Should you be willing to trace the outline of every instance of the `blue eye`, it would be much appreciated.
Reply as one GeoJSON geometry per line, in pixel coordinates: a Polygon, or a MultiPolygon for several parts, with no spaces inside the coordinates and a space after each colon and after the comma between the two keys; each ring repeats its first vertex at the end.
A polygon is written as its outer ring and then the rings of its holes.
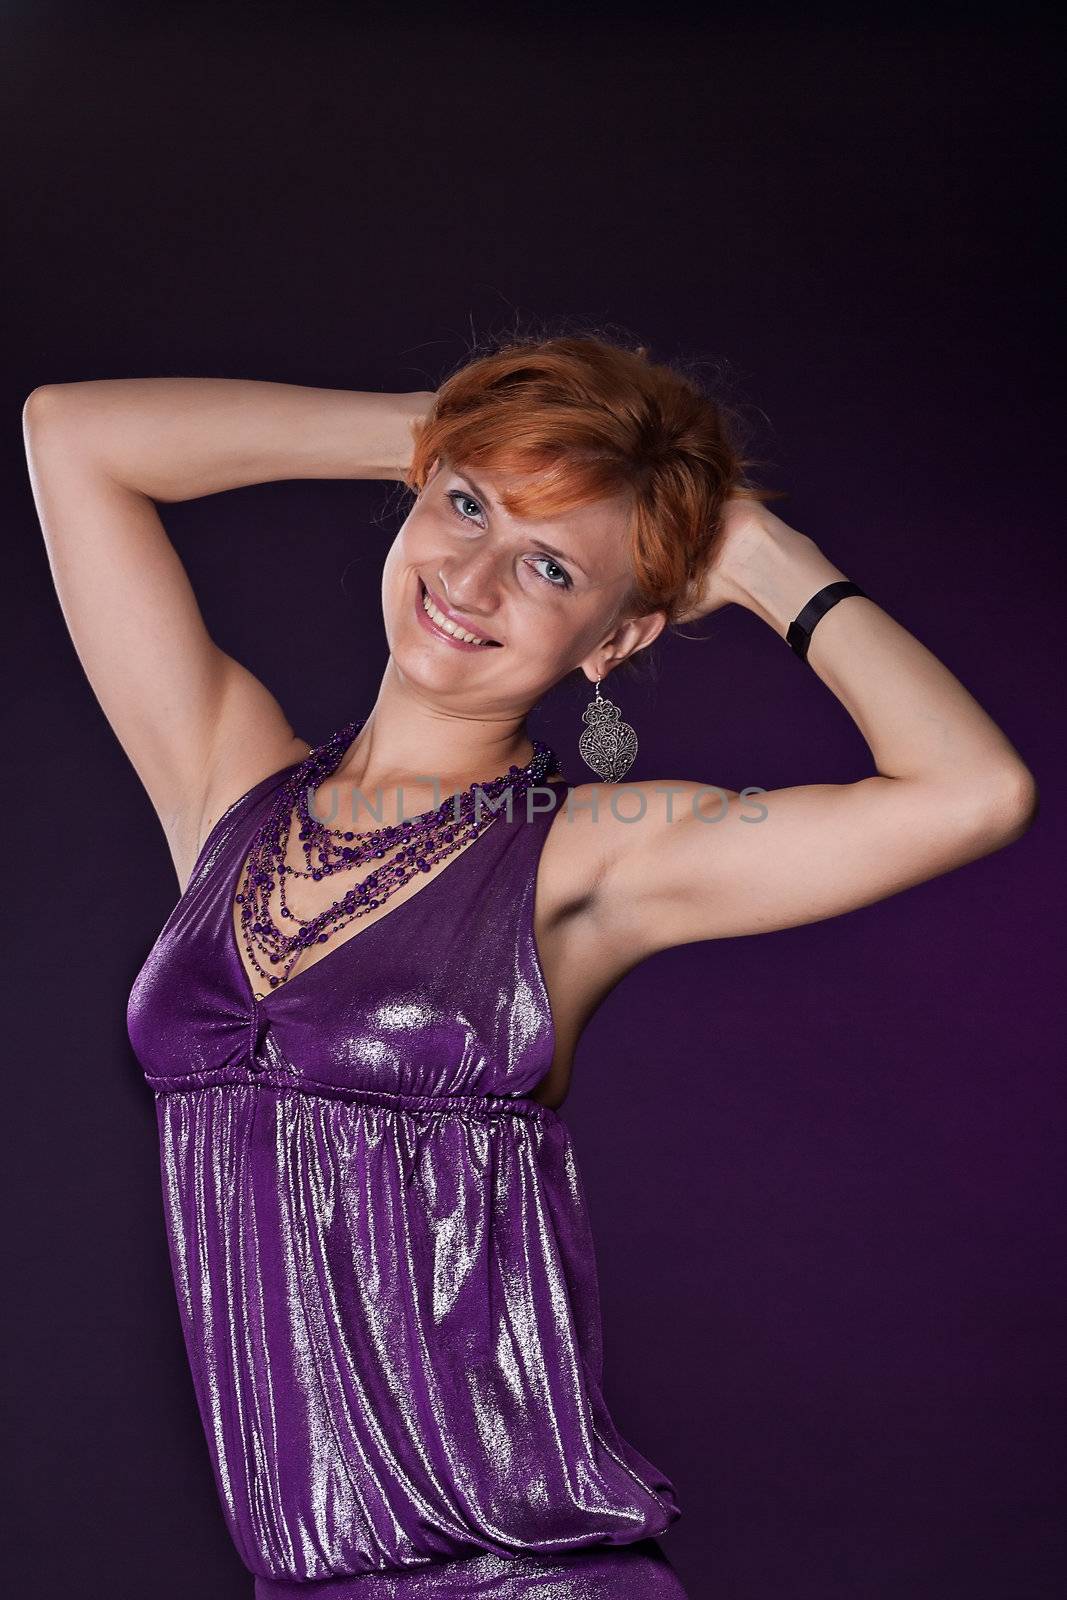
{"type": "MultiPolygon", "coordinates": [[[[463,501],[481,511],[480,502],[466,491],[455,490],[446,492],[446,497],[454,513],[461,522],[470,525],[483,526],[476,519],[460,509],[458,502],[463,501]]],[[[532,559],[545,562],[560,574],[560,578],[549,578],[537,570],[537,576],[549,586],[569,590],[572,586],[572,580],[567,572],[552,558],[544,554],[532,559]]]]}
{"type": "Polygon", "coordinates": [[[449,501],[455,514],[464,522],[470,522],[476,520],[458,509],[457,501],[462,500],[480,509],[479,503],[475,498],[464,491],[449,491],[446,497],[449,501]]]}
{"type": "Polygon", "coordinates": [[[571,579],[564,569],[552,558],[547,556],[541,556],[534,559],[547,562],[549,566],[554,568],[562,576],[562,582],[549,578],[545,578],[539,572],[538,576],[542,576],[544,581],[554,587],[565,588],[571,587],[571,579]]]}

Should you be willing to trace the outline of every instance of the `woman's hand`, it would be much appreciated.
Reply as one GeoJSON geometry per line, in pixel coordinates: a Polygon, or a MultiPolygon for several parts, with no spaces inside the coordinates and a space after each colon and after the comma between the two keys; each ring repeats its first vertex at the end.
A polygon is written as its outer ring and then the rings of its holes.
{"type": "Polygon", "coordinates": [[[706,573],[699,602],[681,620],[692,620],[733,602],[755,613],[783,637],[807,601],[829,583],[847,578],[810,537],[790,526],[751,494],[741,491],[727,499],[714,554],[706,573]]]}

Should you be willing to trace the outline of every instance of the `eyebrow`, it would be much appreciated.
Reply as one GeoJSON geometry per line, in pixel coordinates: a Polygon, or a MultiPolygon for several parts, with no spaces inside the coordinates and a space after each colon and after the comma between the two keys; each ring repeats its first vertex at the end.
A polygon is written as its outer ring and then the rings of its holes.
{"type": "MultiPolygon", "coordinates": [[[[561,561],[574,566],[588,578],[589,574],[582,564],[573,556],[554,548],[538,537],[533,536],[537,544],[544,552],[561,561]]],[[[465,481],[477,497],[487,508],[491,508],[492,502],[489,497],[478,485],[473,479],[466,474],[457,471],[454,475],[465,481]]]]}

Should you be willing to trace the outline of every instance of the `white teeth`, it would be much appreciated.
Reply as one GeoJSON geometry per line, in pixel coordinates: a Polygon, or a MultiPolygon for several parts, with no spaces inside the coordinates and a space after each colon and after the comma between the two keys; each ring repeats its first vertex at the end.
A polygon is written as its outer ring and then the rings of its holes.
{"type": "Polygon", "coordinates": [[[491,642],[480,638],[461,628],[445,616],[434,604],[424,586],[423,597],[423,608],[439,628],[463,641],[491,648],[491,642]]]}

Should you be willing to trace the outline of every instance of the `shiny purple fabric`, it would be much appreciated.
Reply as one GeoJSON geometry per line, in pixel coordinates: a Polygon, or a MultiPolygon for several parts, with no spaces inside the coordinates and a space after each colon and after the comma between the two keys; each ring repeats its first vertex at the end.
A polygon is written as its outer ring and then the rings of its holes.
{"type": "Polygon", "coordinates": [[[505,813],[407,899],[257,1002],[239,957],[231,914],[241,866],[270,796],[292,766],[260,782],[220,817],[129,994],[128,1034],[156,1099],[166,1228],[186,1347],[223,1511],[239,1555],[256,1578],[256,1599],[447,1596],[678,1597],[685,1593],[654,1539],[680,1516],[671,1482],[618,1433],[601,1394],[602,1347],[593,1244],[568,1129],[561,1117],[528,1097],[553,1060],[554,1028],[532,926],[539,851],[563,798],[546,785],[505,813]]]}

